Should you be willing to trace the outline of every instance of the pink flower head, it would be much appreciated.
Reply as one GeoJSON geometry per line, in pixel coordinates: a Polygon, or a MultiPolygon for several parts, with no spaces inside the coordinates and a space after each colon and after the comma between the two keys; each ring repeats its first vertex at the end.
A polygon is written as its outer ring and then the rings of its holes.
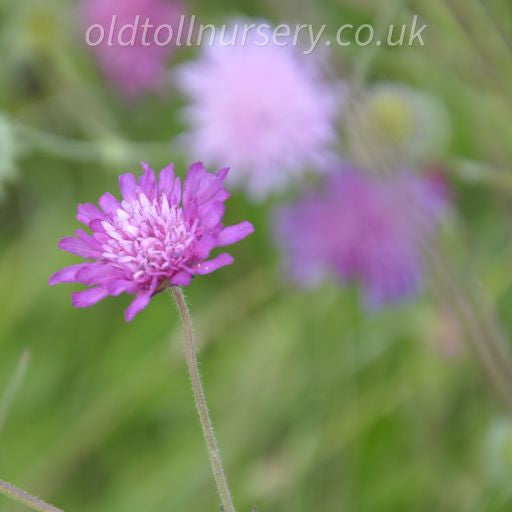
{"type": "Polygon", "coordinates": [[[306,169],[327,167],[331,160],[331,146],[336,140],[336,122],[345,88],[344,84],[328,82],[322,74],[318,55],[306,55],[292,41],[275,43],[271,36],[272,26],[263,22],[255,22],[260,28],[244,35],[244,28],[250,25],[248,21],[241,20],[232,23],[228,31],[218,29],[213,44],[204,46],[201,56],[194,62],[187,63],[177,70],[178,85],[190,102],[184,113],[188,131],[179,143],[191,154],[202,154],[213,166],[225,161],[238,170],[229,177],[234,184],[244,187],[253,200],[260,200],[272,193],[281,191],[292,182],[302,177],[306,169]]]}
{"type": "Polygon", "coordinates": [[[370,307],[377,307],[384,303],[398,301],[418,292],[422,281],[422,254],[423,242],[432,235],[434,229],[446,210],[446,204],[437,183],[406,173],[395,175],[388,180],[383,181],[346,168],[342,173],[331,177],[326,190],[311,193],[299,203],[282,209],[277,218],[279,243],[283,246],[292,278],[301,285],[313,285],[325,277],[327,273],[334,272],[341,280],[358,282],[364,290],[366,302],[370,307]]]}
{"type": "Polygon", "coordinates": [[[83,17],[86,23],[85,30],[91,30],[89,38],[94,52],[104,73],[116,88],[126,97],[133,98],[140,96],[146,92],[159,89],[164,83],[166,61],[175,49],[176,35],[184,9],[181,0],[83,0],[83,17]],[[94,25],[101,25],[105,37],[101,38],[100,28],[90,29],[94,25]],[[158,28],[165,26],[172,28],[172,39],[170,30],[158,28]]]}
{"type": "Polygon", "coordinates": [[[161,171],[158,180],[149,165],[142,163],[144,173],[137,182],[133,174],[124,174],[119,177],[122,202],[108,192],[99,198],[100,209],[92,203],[79,204],[77,219],[91,229],[92,235],[81,229],[76,231],[74,237],[63,238],[58,245],[61,249],[90,260],[62,269],[49,278],[50,285],[67,282],[79,282],[92,288],[72,294],[74,307],[89,307],[110,295],[116,296],[122,293],[136,294],[135,298],[125,313],[126,320],[131,321],[135,315],[148,305],[152,296],[169,286],[188,286],[194,275],[207,274],[233,262],[233,258],[225,252],[209,260],[211,250],[238,242],[253,232],[253,226],[246,221],[234,226],[225,227],[221,224],[225,208],[224,203],[229,196],[223,184],[229,169],[222,169],[216,174],[208,173],[201,163],[192,164],[182,188],[180,178],[175,178],[172,164],[161,171]]]}

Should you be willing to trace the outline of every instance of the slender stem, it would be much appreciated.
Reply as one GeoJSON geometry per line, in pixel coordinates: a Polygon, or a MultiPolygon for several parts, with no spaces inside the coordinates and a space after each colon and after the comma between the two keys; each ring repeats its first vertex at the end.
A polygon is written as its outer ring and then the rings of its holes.
{"type": "Polygon", "coordinates": [[[20,503],[25,505],[31,509],[38,512],[63,512],[63,511],[29,494],[25,491],[18,488],[7,482],[0,480],[0,493],[20,503]]]}
{"type": "Polygon", "coordinates": [[[30,351],[26,348],[22,353],[14,373],[8,384],[6,389],[2,397],[0,397],[0,433],[1,433],[5,425],[8,415],[13,404],[17,393],[21,385],[26,373],[30,357],[30,351]]]}
{"type": "Polygon", "coordinates": [[[183,325],[185,337],[185,353],[195,401],[208,451],[217,489],[222,505],[224,512],[235,512],[234,506],[222,463],[219,449],[208,410],[198,364],[195,340],[192,325],[191,318],[182,289],[173,285],[170,290],[173,297],[176,302],[183,325]]]}
{"type": "MultiPolygon", "coordinates": [[[[374,24],[376,28],[375,32],[376,36],[376,40],[383,42],[388,34],[389,28],[394,19],[400,12],[403,6],[404,0],[395,0],[380,4],[384,7],[378,11],[376,20],[374,24]]],[[[364,86],[372,66],[377,56],[384,45],[380,46],[374,45],[370,48],[367,48],[367,51],[363,52],[360,59],[358,59],[353,75],[352,83],[353,89],[357,92],[364,86]]]]}
{"type": "Polygon", "coordinates": [[[21,140],[28,142],[29,148],[40,150],[61,158],[81,162],[105,162],[111,164],[119,164],[130,163],[136,154],[155,154],[164,156],[168,154],[168,144],[156,142],[147,142],[129,141],[113,136],[108,139],[94,141],[78,139],[72,139],[35,128],[18,122],[14,126],[21,140]]]}

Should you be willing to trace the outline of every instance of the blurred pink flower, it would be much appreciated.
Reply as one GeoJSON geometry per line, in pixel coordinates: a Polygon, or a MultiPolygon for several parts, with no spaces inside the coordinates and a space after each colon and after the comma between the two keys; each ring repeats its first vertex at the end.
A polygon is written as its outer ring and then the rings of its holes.
{"type": "MultiPolygon", "coordinates": [[[[167,58],[175,51],[176,34],[184,8],[180,0],[83,0],[82,9],[87,31],[92,25],[100,25],[105,32],[101,43],[92,47],[102,70],[115,87],[126,97],[136,98],[149,91],[159,90],[164,84],[167,58]],[[155,44],[155,33],[158,26],[169,25],[173,30],[173,38],[168,44],[162,45],[155,44]],[[135,24],[136,29],[133,45],[131,39],[133,32],[129,29],[124,30],[122,27],[135,24]],[[154,27],[148,26],[145,35],[143,25],[146,21],[154,27]],[[109,42],[112,25],[114,28],[109,42]]],[[[165,42],[169,34],[169,30],[162,30],[157,39],[161,42],[165,42]]],[[[92,38],[95,45],[99,36],[92,38]]]]}
{"type": "Polygon", "coordinates": [[[189,132],[178,141],[192,154],[199,154],[213,166],[225,161],[237,170],[229,177],[233,183],[246,189],[252,199],[261,200],[273,192],[282,190],[291,182],[301,177],[306,169],[326,167],[330,162],[330,148],[336,139],[335,119],[338,115],[345,89],[342,83],[331,83],[322,76],[320,62],[317,55],[304,55],[300,48],[294,47],[290,39],[285,46],[277,45],[271,39],[267,45],[257,32],[250,32],[244,43],[243,30],[235,28],[249,25],[247,21],[239,21],[231,24],[225,34],[219,30],[213,45],[204,47],[200,56],[195,62],[185,64],[177,71],[178,85],[191,102],[184,112],[189,132]]]}
{"type": "Polygon", "coordinates": [[[152,296],[170,285],[188,286],[193,276],[207,274],[233,262],[233,258],[225,252],[208,261],[213,249],[238,242],[253,232],[253,226],[246,221],[234,226],[223,227],[224,203],[229,196],[223,184],[229,170],[223,169],[216,174],[208,173],[201,163],[192,164],[185,180],[182,194],[180,178],[175,178],[172,164],[162,170],[157,181],[152,168],[143,163],[144,173],[137,182],[133,174],[122,174],[119,179],[123,201],[118,201],[111,193],[105,193],[99,200],[100,209],[94,204],[79,204],[77,220],[89,227],[93,234],[78,229],[73,237],[62,238],[59,245],[61,249],[92,261],[70,266],[55,273],[49,280],[50,285],[75,281],[92,287],[73,294],[73,306],[88,307],[110,295],[116,296],[122,293],[137,294],[125,314],[126,321],[131,321],[136,314],[148,305],[152,296]]]}
{"type": "Polygon", "coordinates": [[[278,211],[277,220],[277,239],[285,252],[287,264],[292,277],[299,285],[310,286],[325,278],[328,273],[333,272],[343,281],[356,281],[363,287],[367,306],[377,307],[384,303],[401,300],[419,291],[422,279],[422,249],[447,209],[446,197],[438,182],[406,173],[397,174],[383,181],[352,169],[344,169],[341,173],[331,176],[325,190],[312,192],[299,202],[278,211]]]}

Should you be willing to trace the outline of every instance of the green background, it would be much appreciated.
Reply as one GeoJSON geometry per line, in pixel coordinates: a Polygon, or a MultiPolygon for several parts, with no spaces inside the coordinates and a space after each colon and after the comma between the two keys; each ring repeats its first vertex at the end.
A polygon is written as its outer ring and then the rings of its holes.
{"type": "MultiPolygon", "coordinates": [[[[78,227],[74,219],[76,203],[96,200],[105,190],[117,193],[117,174],[137,170],[140,159],[159,168],[172,159],[183,176],[187,163],[167,143],[183,129],[176,112],[185,101],[175,90],[128,105],[104,82],[80,36],[74,3],[49,0],[2,1],[0,11],[0,108],[18,128],[18,175],[0,206],[0,392],[6,390],[5,406],[22,351],[28,350],[30,360],[0,432],[0,477],[43,497],[67,511],[88,512],[219,511],[182,353],[182,337],[176,309],[167,294],[160,294],[132,324],[125,324],[122,313],[130,297],[111,298],[88,310],[73,310],[69,297],[74,285],[47,288],[48,275],[78,259],[57,249],[57,240],[78,227]]],[[[453,296],[445,292],[443,279],[427,274],[426,293],[410,304],[370,313],[361,307],[358,290],[333,283],[305,293],[287,285],[272,237],[272,210],[278,199],[255,206],[237,192],[228,203],[227,223],[250,219],[257,233],[231,249],[236,261],[232,267],[195,281],[187,291],[201,348],[200,359],[212,415],[238,510],[248,512],[255,503],[260,512],[512,511],[512,425],[506,403],[495,394],[466,341],[464,320],[453,311],[453,296]]],[[[214,0],[188,6],[204,22],[220,23],[241,14],[283,22],[327,23],[331,37],[343,23],[407,23],[415,13],[428,25],[423,48],[332,48],[332,72],[343,80],[398,81],[441,96],[453,120],[453,141],[440,164],[453,188],[454,212],[436,249],[453,282],[452,293],[500,321],[505,336],[512,335],[512,242],[512,121],[512,6],[507,0],[327,1],[321,2],[214,0]]],[[[24,510],[0,497],[0,512],[24,510]]],[[[170,65],[194,56],[192,48],[176,55],[170,65]]]]}

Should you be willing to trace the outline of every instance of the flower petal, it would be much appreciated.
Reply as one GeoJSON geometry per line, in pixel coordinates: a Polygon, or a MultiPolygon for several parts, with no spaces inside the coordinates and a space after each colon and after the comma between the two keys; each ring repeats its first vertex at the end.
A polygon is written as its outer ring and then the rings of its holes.
{"type": "Polygon", "coordinates": [[[235,243],[245,238],[254,232],[254,228],[252,224],[248,221],[244,221],[239,224],[227,227],[222,230],[219,234],[217,240],[217,245],[220,247],[230,245],[235,243]]]}
{"type": "Polygon", "coordinates": [[[152,168],[145,162],[141,162],[141,165],[144,170],[144,175],[139,178],[139,186],[141,187],[142,191],[147,197],[148,199],[153,200],[156,196],[156,192],[157,186],[155,174],[152,168]]]}
{"type": "Polygon", "coordinates": [[[223,181],[225,180],[230,170],[229,166],[224,168],[221,168],[216,174],[217,177],[223,181]]]}
{"type": "Polygon", "coordinates": [[[97,249],[93,248],[87,243],[84,240],[73,237],[66,237],[61,239],[58,245],[60,249],[85,258],[94,258],[100,255],[97,249]]]}
{"type": "Polygon", "coordinates": [[[173,189],[174,181],[174,166],[172,163],[160,171],[159,177],[158,188],[159,195],[163,194],[169,198],[171,193],[173,189]]]}
{"type": "Polygon", "coordinates": [[[78,308],[82,308],[89,307],[97,303],[105,298],[108,294],[107,290],[102,287],[95,287],[83,291],[77,292],[72,293],[72,303],[74,307],[78,308]]]}
{"type": "Polygon", "coordinates": [[[201,220],[201,225],[205,231],[211,231],[215,229],[220,223],[224,215],[225,211],[225,206],[223,202],[219,202],[209,202],[204,206],[199,208],[198,215],[201,220]]]}
{"type": "Polygon", "coordinates": [[[101,253],[102,249],[101,245],[95,237],[85,231],[81,229],[79,229],[75,231],[75,236],[86,244],[92,249],[96,250],[99,253],[101,253]]]}
{"type": "Polygon", "coordinates": [[[113,279],[122,276],[122,272],[114,268],[110,265],[99,263],[91,263],[78,271],[76,275],[76,280],[81,283],[90,286],[95,285],[104,284],[113,279]]]}
{"type": "Polygon", "coordinates": [[[224,188],[224,180],[227,174],[227,169],[221,169],[218,174],[213,174],[208,172],[201,162],[194,164],[190,167],[184,184],[183,205],[186,207],[193,203],[200,205],[207,203],[209,201],[224,201],[230,196],[224,188]]]}
{"type": "Polygon", "coordinates": [[[97,206],[91,203],[87,203],[83,204],[78,204],[77,210],[77,214],[76,219],[80,222],[88,226],[89,226],[90,222],[97,219],[104,219],[104,215],[97,206]]]}
{"type": "Polygon", "coordinates": [[[112,296],[117,296],[123,293],[135,293],[137,290],[137,284],[132,281],[127,280],[123,280],[117,279],[119,280],[113,280],[108,282],[107,286],[108,294],[112,296]]]}
{"type": "Polygon", "coordinates": [[[181,181],[179,177],[175,177],[174,185],[170,197],[170,205],[173,206],[179,206],[179,204],[181,200],[181,181]]]}
{"type": "Polygon", "coordinates": [[[99,200],[99,204],[103,211],[107,214],[115,214],[116,211],[121,208],[121,206],[118,200],[112,194],[107,192],[101,196],[99,200]]]}
{"type": "Polygon", "coordinates": [[[150,290],[140,290],[137,294],[135,298],[130,305],[125,311],[125,320],[130,323],[136,315],[142,310],[147,307],[156,289],[158,279],[154,278],[149,289],[150,290]]]}
{"type": "Polygon", "coordinates": [[[108,226],[108,221],[98,220],[100,219],[96,219],[92,221],[91,222],[89,226],[89,227],[93,233],[102,234],[106,234],[107,232],[103,224],[105,222],[106,222],[108,226]]]}
{"type": "Polygon", "coordinates": [[[194,250],[195,254],[199,259],[203,260],[209,257],[210,253],[216,246],[216,239],[212,236],[206,232],[196,244],[194,250]]]}
{"type": "Polygon", "coordinates": [[[203,175],[207,173],[205,166],[202,162],[196,162],[191,165],[188,170],[184,183],[184,190],[183,199],[188,201],[191,198],[197,194],[201,185],[201,179],[203,175]]]}
{"type": "Polygon", "coordinates": [[[192,275],[188,272],[184,271],[179,271],[181,272],[178,272],[173,276],[169,279],[169,283],[173,286],[186,286],[190,285],[192,279],[192,275]]]}
{"type": "Polygon", "coordinates": [[[195,267],[194,268],[194,274],[203,275],[208,274],[217,270],[222,267],[232,264],[234,260],[232,256],[226,253],[223,253],[211,260],[202,262],[195,267]]]}
{"type": "Polygon", "coordinates": [[[219,170],[216,174],[222,185],[215,195],[215,201],[225,201],[231,196],[227,189],[224,188],[224,182],[231,168],[227,167],[219,170]]]}
{"type": "Polygon", "coordinates": [[[87,266],[91,263],[80,263],[82,264],[77,264],[66,267],[56,272],[49,278],[48,283],[51,286],[62,283],[68,283],[76,281],[76,276],[78,271],[87,266]]]}
{"type": "Polygon", "coordinates": [[[134,175],[130,173],[124,173],[119,178],[119,184],[121,193],[124,200],[128,202],[134,202],[137,198],[137,184],[134,175]]]}
{"type": "Polygon", "coordinates": [[[136,296],[136,297],[125,311],[125,320],[130,323],[136,315],[141,311],[147,307],[150,302],[152,296],[149,292],[145,292],[139,291],[136,296]]]}

